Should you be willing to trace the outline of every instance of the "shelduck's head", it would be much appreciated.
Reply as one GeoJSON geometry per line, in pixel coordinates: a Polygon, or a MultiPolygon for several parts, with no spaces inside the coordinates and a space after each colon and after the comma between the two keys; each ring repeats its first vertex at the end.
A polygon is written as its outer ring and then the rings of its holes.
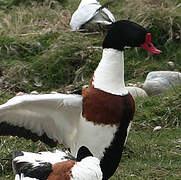
{"type": "Polygon", "coordinates": [[[111,48],[123,51],[125,46],[136,47],[141,47],[143,48],[152,54],[159,54],[162,52],[153,46],[151,39],[151,33],[150,33],[143,27],[133,22],[126,20],[121,20],[112,24],[110,29],[107,34],[103,42],[103,48],[111,48]]]}

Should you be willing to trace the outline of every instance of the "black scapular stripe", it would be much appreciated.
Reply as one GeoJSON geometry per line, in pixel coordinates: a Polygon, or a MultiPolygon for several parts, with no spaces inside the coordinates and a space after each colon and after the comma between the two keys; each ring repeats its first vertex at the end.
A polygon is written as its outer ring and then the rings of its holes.
{"type": "Polygon", "coordinates": [[[38,166],[32,167],[28,167],[28,165],[21,168],[20,172],[24,174],[25,177],[35,178],[41,180],[47,180],[48,177],[53,170],[52,167],[51,163],[46,162],[44,163],[40,163],[40,165],[38,166]]]}
{"type": "Polygon", "coordinates": [[[57,142],[54,141],[47,136],[45,132],[43,135],[39,136],[35,133],[33,133],[29,130],[24,128],[25,127],[20,127],[6,123],[7,122],[4,122],[0,123],[0,136],[10,136],[8,135],[22,137],[28,140],[30,139],[34,142],[38,141],[39,140],[43,142],[49,146],[52,147],[56,147],[57,143],[57,142]]]}

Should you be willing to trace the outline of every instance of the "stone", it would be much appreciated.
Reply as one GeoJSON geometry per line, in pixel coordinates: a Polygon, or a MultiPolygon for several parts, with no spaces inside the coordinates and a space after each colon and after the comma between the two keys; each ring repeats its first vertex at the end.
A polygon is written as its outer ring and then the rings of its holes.
{"type": "Polygon", "coordinates": [[[125,88],[130,92],[130,93],[133,97],[135,99],[137,97],[147,97],[148,96],[146,92],[142,89],[138,87],[133,87],[129,86],[125,88]]]}
{"type": "Polygon", "coordinates": [[[51,91],[51,94],[57,94],[59,93],[55,91],[51,91]]]}
{"type": "Polygon", "coordinates": [[[33,95],[37,95],[40,94],[36,91],[33,91],[29,94],[33,95]]]}
{"type": "Polygon", "coordinates": [[[180,72],[168,71],[153,71],[148,74],[146,79],[144,83],[142,88],[144,89],[149,96],[154,95],[156,95],[164,92],[172,88],[177,85],[180,85],[181,83],[181,74],[180,72]]]}
{"type": "Polygon", "coordinates": [[[174,62],[170,61],[167,63],[170,67],[174,68],[175,66],[174,62]]]}
{"type": "Polygon", "coordinates": [[[153,132],[156,131],[161,130],[162,127],[160,126],[156,126],[153,130],[153,132]]]}
{"type": "Polygon", "coordinates": [[[20,96],[26,94],[22,92],[18,92],[17,94],[16,92],[16,96],[20,96]]]}

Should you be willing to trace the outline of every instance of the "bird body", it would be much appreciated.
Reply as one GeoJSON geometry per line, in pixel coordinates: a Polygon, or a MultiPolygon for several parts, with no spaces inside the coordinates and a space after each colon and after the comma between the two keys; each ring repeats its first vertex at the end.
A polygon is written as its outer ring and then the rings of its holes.
{"type": "Polygon", "coordinates": [[[18,152],[14,152],[14,156],[12,164],[15,175],[15,180],[102,180],[102,174],[100,166],[100,160],[97,158],[93,157],[89,150],[84,148],[86,147],[81,147],[78,152],[82,151],[81,154],[83,153],[86,154],[80,161],[77,161],[77,159],[73,157],[67,152],[61,151],[63,150],[58,149],[54,152],[43,152],[35,153],[19,151],[18,152]],[[91,154],[87,154],[86,155],[87,151],[91,154]]]}
{"type": "Polygon", "coordinates": [[[81,95],[52,94],[26,95],[18,96],[11,99],[6,103],[0,106],[0,135],[16,135],[20,137],[24,137],[35,141],[40,140],[53,147],[58,143],[63,143],[66,148],[69,148],[72,155],[76,156],[78,149],[82,146],[87,147],[92,153],[96,157],[100,159],[100,164],[103,175],[103,179],[106,180],[112,176],[119,164],[124,146],[128,135],[135,110],[135,105],[132,97],[125,88],[124,77],[124,57],[123,52],[125,46],[137,47],[141,46],[152,54],[160,54],[159,50],[155,48],[151,42],[150,34],[141,26],[132,22],[123,20],[113,23],[103,42],[103,51],[101,60],[90,81],[89,87],[83,90],[81,95]]]}
{"type": "Polygon", "coordinates": [[[70,22],[70,26],[72,30],[79,30],[83,26],[88,23],[94,24],[98,24],[109,25],[113,23],[111,22],[115,22],[115,19],[112,13],[106,8],[102,6],[101,5],[97,0],[82,0],[78,8],[73,14],[70,22]]]}

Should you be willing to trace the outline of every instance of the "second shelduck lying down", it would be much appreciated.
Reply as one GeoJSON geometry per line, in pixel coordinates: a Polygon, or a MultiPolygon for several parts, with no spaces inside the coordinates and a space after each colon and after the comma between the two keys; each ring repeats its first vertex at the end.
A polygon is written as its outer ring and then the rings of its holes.
{"type": "Polygon", "coordinates": [[[77,157],[76,159],[67,152],[63,152],[63,151],[59,149],[52,153],[53,152],[43,152],[35,153],[19,151],[14,152],[13,157],[14,155],[12,164],[15,175],[15,180],[102,180],[102,174],[100,166],[100,160],[97,158],[93,157],[90,151],[85,147],[81,147],[78,152],[77,157]]]}
{"type": "Polygon", "coordinates": [[[70,25],[71,29],[75,31],[81,29],[87,28],[90,29],[95,30],[96,26],[94,25],[101,25],[104,27],[105,25],[105,27],[115,22],[115,19],[113,15],[108,9],[104,7],[96,0],[82,0],[77,10],[74,12],[70,21],[70,25]]]}
{"type": "Polygon", "coordinates": [[[124,46],[141,47],[153,54],[160,54],[159,50],[155,48],[151,41],[151,34],[144,28],[136,23],[125,20],[121,20],[112,24],[102,44],[103,50],[101,60],[90,81],[89,87],[82,91],[82,95],[53,94],[27,95],[17,96],[9,100],[7,103],[0,105],[0,135],[10,135],[22,137],[35,141],[40,140],[53,147],[58,143],[62,144],[67,148],[69,148],[72,155],[76,156],[80,147],[84,146],[88,148],[94,156],[100,159],[100,164],[103,175],[103,179],[106,180],[110,178],[118,167],[134,114],[135,110],[134,100],[126,88],[124,80],[124,46]]]}

